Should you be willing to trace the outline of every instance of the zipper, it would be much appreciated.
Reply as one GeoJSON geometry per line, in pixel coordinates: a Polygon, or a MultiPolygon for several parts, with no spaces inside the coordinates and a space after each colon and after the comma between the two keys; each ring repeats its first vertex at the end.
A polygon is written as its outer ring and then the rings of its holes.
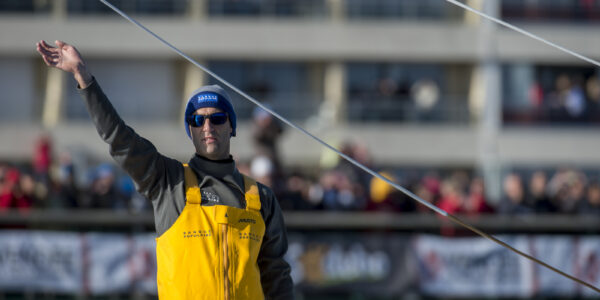
{"type": "Polygon", "coordinates": [[[228,243],[228,235],[227,224],[221,224],[222,241],[223,255],[223,274],[224,298],[225,300],[229,300],[230,297],[229,292],[229,285],[230,285],[228,273],[229,266],[228,243]]]}

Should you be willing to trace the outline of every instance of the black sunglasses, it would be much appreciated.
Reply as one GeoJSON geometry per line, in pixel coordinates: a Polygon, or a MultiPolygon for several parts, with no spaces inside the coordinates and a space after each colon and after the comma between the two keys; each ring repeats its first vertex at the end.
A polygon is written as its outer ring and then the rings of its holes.
{"type": "Polygon", "coordinates": [[[192,115],[187,117],[187,121],[190,126],[195,127],[202,127],[204,123],[205,119],[209,119],[211,124],[216,125],[221,125],[227,122],[228,116],[226,113],[222,112],[218,112],[208,115],[192,115]]]}

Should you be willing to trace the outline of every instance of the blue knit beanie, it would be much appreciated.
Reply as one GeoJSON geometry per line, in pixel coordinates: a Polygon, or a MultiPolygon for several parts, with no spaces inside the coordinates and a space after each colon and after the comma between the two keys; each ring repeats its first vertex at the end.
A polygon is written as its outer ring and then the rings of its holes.
{"type": "Polygon", "coordinates": [[[192,96],[188,100],[187,106],[186,106],[184,122],[187,135],[191,138],[187,117],[191,115],[200,108],[209,107],[213,107],[218,108],[227,113],[232,129],[231,137],[236,135],[236,115],[233,107],[229,99],[230,99],[226,91],[218,85],[211,85],[202,87],[193,92],[192,96]]]}

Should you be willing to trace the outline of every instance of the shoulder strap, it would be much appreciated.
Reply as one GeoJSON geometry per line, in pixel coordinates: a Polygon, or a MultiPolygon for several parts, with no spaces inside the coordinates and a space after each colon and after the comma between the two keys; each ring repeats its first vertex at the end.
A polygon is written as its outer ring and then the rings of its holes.
{"type": "Polygon", "coordinates": [[[245,198],[246,202],[246,210],[252,210],[260,212],[261,206],[260,197],[259,193],[258,186],[255,180],[247,176],[242,174],[244,179],[245,198]]]}
{"type": "Polygon", "coordinates": [[[184,170],[185,192],[186,200],[186,204],[201,204],[201,196],[200,189],[198,185],[197,177],[189,166],[188,164],[183,164],[184,170]]]}

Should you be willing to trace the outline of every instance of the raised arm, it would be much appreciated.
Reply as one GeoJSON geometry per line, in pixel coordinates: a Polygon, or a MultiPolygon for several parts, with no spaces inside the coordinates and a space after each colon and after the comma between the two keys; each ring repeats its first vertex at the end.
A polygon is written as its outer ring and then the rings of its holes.
{"type": "MultiPolygon", "coordinates": [[[[140,193],[154,202],[160,197],[162,190],[168,189],[183,180],[182,166],[178,161],[168,158],[160,154],[151,142],[140,136],[123,121],[94,78],[87,69],[86,64],[75,47],[60,41],[56,41],[56,47],[50,46],[45,41],[41,41],[36,44],[38,51],[47,65],[73,74],[79,85],[79,92],[85,103],[91,118],[101,138],[110,146],[109,150],[111,155],[115,160],[131,177],[135,182],[140,193]]],[[[155,206],[160,206],[160,203],[155,203],[155,206]]]]}
{"type": "Polygon", "coordinates": [[[92,83],[93,78],[87,69],[85,63],[80,54],[75,47],[61,41],[55,41],[56,47],[53,47],[42,40],[36,44],[37,48],[45,63],[49,66],[54,67],[73,74],[75,79],[79,83],[80,88],[84,89],[92,83]]]}

